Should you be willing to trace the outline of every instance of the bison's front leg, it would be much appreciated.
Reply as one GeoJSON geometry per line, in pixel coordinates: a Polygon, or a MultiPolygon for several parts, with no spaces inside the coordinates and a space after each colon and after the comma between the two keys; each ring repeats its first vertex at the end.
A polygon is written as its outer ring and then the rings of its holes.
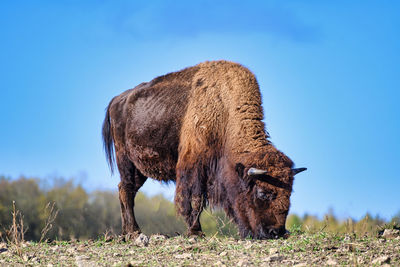
{"type": "Polygon", "coordinates": [[[176,187],[175,202],[177,211],[184,219],[188,227],[187,235],[194,235],[203,236],[203,234],[200,222],[200,216],[205,204],[204,193],[204,188],[202,185],[201,181],[197,175],[190,175],[186,172],[178,172],[178,177],[176,183],[176,187]]]}

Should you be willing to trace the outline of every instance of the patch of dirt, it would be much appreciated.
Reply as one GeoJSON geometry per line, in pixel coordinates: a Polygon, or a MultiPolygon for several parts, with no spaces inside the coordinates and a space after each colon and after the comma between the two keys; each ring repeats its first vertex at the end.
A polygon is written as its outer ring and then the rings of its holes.
{"type": "Polygon", "coordinates": [[[286,239],[256,241],[252,240],[240,240],[224,237],[188,238],[180,236],[171,238],[155,235],[148,238],[142,236],[140,243],[136,240],[124,242],[120,239],[94,240],[75,242],[58,241],[49,243],[38,243],[28,242],[21,248],[23,256],[18,256],[13,250],[12,246],[2,243],[0,251],[0,266],[16,265],[49,266],[59,265],[72,266],[186,266],[256,266],[260,265],[277,266],[287,265],[302,266],[364,265],[371,266],[389,265],[400,266],[400,237],[388,238],[380,238],[364,237],[360,238],[324,233],[318,234],[307,234],[293,235],[286,239]]]}

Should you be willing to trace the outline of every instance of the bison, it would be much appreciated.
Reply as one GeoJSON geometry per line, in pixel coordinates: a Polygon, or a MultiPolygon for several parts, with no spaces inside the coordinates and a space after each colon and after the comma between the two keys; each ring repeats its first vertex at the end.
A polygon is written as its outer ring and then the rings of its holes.
{"type": "Polygon", "coordinates": [[[107,107],[102,132],[106,156],[112,172],[115,158],[120,175],[121,181],[118,186],[122,221],[122,230],[125,235],[134,235],[141,231],[134,216],[134,197],[148,177],[161,181],[172,181],[176,183],[175,204],[177,213],[183,217],[187,225],[189,235],[203,235],[199,219],[204,206],[221,207],[238,226],[240,236],[261,239],[277,238],[286,234],[285,223],[289,208],[294,175],[307,168],[295,168],[292,161],[272,144],[264,127],[259,85],[254,75],[246,68],[239,64],[226,61],[212,61],[201,63],[195,66],[161,76],[130,89],[113,98],[107,107]]]}

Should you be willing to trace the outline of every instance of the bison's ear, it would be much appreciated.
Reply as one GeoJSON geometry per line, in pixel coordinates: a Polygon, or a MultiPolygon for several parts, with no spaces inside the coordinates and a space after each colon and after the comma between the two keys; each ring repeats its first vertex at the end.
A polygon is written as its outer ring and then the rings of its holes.
{"type": "Polygon", "coordinates": [[[245,166],[242,164],[241,163],[237,163],[235,167],[235,170],[239,176],[239,177],[243,178],[244,176],[244,172],[245,166]]]}
{"type": "Polygon", "coordinates": [[[296,169],[292,169],[293,176],[294,175],[295,175],[303,171],[307,170],[307,168],[294,168],[296,169]]]}

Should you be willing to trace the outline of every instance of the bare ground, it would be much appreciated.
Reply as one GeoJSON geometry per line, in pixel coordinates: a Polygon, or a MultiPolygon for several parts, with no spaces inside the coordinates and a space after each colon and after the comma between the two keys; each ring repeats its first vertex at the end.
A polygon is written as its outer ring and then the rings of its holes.
{"type": "Polygon", "coordinates": [[[324,233],[315,234],[294,234],[287,239],[255,241],[251,240],[240,240],[222,237],[190,238],[181,236],[170,238],[158,235],[152,235],[148,241],[145,236],[141,240],[124,242],[119,239],[104,239],[84,241],[58,241],[37,243],[25,242],[19,247],[4,243],[0,243],[0,266],[133,266],[289,266],[331,266],[335,265],[372,266],[400,266],[400,235],[388,238],[376,237],[361,237],[324,233]]]}

